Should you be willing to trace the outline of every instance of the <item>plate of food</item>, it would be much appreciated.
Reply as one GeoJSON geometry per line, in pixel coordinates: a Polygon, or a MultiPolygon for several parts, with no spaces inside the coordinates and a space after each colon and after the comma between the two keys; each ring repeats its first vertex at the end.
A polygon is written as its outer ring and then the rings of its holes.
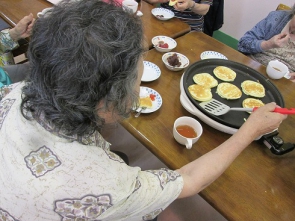
{"type": "Polygon", "coordinates": [[[157,19],[162,20],[168,20],[174,17],[174,12],[171,11],[171,10],[163,8],[155,8],[151,10],[151,12],[157,19]]]}
{"type": "Polygon", "coordinates": [[[144,69],[143,74],[141,80],[143,82],[148,82],[153,81],[159,78],[161,74],[161,71],[159,67],[155,64],[151,62],[147,61],[143,61],[144,65],[144,69]]]}
{"type": "Polygon", "coordinates": [[[139,108],[135,110],[136,112],[141,111],[142,107],[147,107],[146,109],[141,112],[142,113],[151,113],[156,111],[161,107],[162,103],[162,98],[160,94],[156,91],[148,87],[145,87],[141,86],[140,89],[140,95],[139,100],[140,98],[139,104],[139,108]]]}
{"type": "Polygon", "coordinates": [[[215,51],[206,51],[202,52],[200,56],[202,60],[207,59],[221,59],[228,60],[227,57],[220,53],[215,51]]]}

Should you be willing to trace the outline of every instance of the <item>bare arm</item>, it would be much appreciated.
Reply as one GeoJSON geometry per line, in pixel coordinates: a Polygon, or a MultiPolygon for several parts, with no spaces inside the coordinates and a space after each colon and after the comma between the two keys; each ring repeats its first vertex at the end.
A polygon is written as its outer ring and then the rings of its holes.
{"type": "Polygon", "coordinates": [[[209,185],[221,175],[241,152],[256,138],[266,133],[270,132],[279,127],[281,121],[285,119],[286,115],[275,113],[272,112],[276,106],[273,102],[260,108],[252,114],[240,129],[225,142],[206,154],[181,168],[178,171],[182,176],[184,180],[184,187],[179,197],[180,198],[191,196],[196,194],[209,185]]]}

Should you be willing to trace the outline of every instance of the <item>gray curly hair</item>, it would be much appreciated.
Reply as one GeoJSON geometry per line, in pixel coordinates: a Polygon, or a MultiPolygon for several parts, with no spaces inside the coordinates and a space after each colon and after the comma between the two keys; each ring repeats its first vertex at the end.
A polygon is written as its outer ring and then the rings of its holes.
{"type": "Polygon", "coordinates": [[[112,1],[108,3],[99,0],[73,1],[62,1],[47,14],[43,18],[39,18],[34,25],[28,53],[31,66],[31,72],[24,88],[21,107],[23,116],[28,119],[37,114],[43,114],[46,120],[54,125],[57,129],[61,129],[68,135],[81,135],[101,129],[105,123],[105,119],[99,116],[99,111],[109,111],[122,117],[129,117],[131,104],[138,102],[138,95],[135,91],[134,86],[138,75],[137,65],[144,51],[142,25],[139,18],[124,11],[117,3],[112,1]],[[103,103],[102,107],[98,110],[98,103],[103,103]]]}

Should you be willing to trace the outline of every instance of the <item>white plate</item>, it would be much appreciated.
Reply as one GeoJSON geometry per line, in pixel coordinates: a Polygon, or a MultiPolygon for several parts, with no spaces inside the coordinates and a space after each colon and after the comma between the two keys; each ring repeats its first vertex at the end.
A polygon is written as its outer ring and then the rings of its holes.
{"type": "Polygon", "coordinates": [[[148,61],[143,61],[144,65],[144,69],[143,74],[141,80],[143,82],[148,82],[153,81],[159,78],[161,74],[161,71],[159,67],[153,63],[148,61]]]}
{"type": "Polygon", "coordinates": [[[228,60],[227,57],[222,54],[218,52],[212,51],[204,51],[200,56],[202,60],[207,59],[221,59],[228,60]]]}
{"type": "MultiPolygon", "coordinates": [[[[156,96],[154,101],[152,101],[153,104],[152,108],[148,108],[141,112],[142,113],[151,113],[156,111],[161,107],[162,103],[162,98],[158,92],[148,87],[145,87],[141,86],[140,89],[140,94],[146,94],[144,93],[151,94],[152,94],[156,96]]],[[[141,110],[140,106],[136,111],[137,112],[141,110]]]]}
{"type": "Polygon", "coordinates": [[[168,20],[174,17],[174,12],[171,11],[171,10],[163,8],[155,8],[151,10],[151,12],[157,19],[162,20],[168,20]]]}

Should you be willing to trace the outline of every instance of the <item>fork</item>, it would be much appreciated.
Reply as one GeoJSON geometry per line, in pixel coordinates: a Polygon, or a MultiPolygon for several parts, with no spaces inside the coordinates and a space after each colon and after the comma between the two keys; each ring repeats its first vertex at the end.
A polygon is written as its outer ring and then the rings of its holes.
{"type": "Polygon", "coordinates": [[[146,107],[142,107],[141,110],[135,115],[136,119],[141,113],[143,111],[148,108],[146,107]]]}

